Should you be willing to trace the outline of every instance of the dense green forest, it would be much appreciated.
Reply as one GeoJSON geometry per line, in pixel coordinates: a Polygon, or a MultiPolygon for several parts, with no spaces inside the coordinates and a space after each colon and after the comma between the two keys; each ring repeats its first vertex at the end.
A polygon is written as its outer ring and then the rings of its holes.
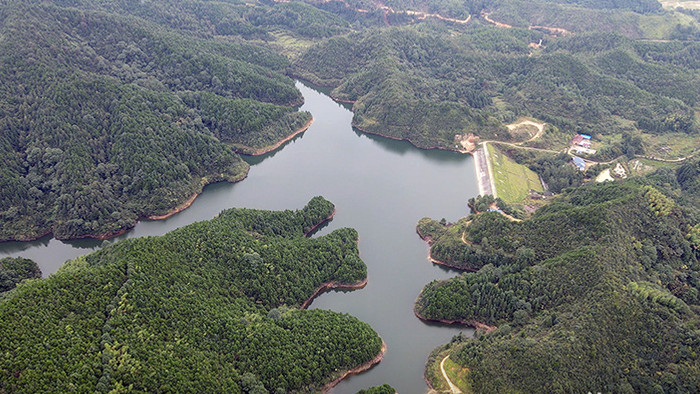
{"type": "MultiPolygon", "coordinates": [[[[3,77],[0,86],[0,156],[5,164],[1,174],[0,239],[29,239],[51,232],[60,239],[114,234],[131,227],[139,217],[166,214],[210,182],[242,179],[248,168],[235,152],[252,153],[271,147],[309,122],[310,114],[295,110],[304,100],[285,73],[334,87],[333,96],[354,102],[354,124],[362,130],[408,140],[421,147],[454,148],[455,134],[475,133],[483,139],[511,140],[503,125],[525,115],[541,119],[567,137],[578,131],[613,139],[618,134],[653,136],[676,133],[696,141],[699,80],[697,73],[697,13],[660,10],[657,2],[642,0],[618,1],[594,0],[535,2],[526,6],[514,0],[432,1],[255,2],[186,0],[170,1],[3,0],[0,12],[0,71],[3,77]],[[575,20],[578,34],[553,37],[532,25],[567,28],[569,20],[575,20]],[[487,21],[487,16],[513,24],[515,28],[499,28],[487,21]],[[422,15],[430,12],[446,18],[472,18],[465,24],[422,15]],[[640,37],[678,39],[671,42],[634,41],[640,37]],[[522,10],[519,17],[522,23],[508,19],[513,10],[522,10]],[[643,31],[660,24],[660,32],[643,31]],[[590,21],[606,21],[605,29],[590,21]]],[[[644,146],[633,149],[613,141],[596,158],[608,159],[619,153],[643,154],[644,146]]],[[[556,174],[568,178],[554,189],[580,183],[574,174],[556,174]]],[[[550,163],[537,163],[546,174],[558,172],[550,163]]]]}
{"type": "MultiPolygon", "coordinates": [[[[79,2],[20,2],[5,2],[0,13],[0,72],[2,79],[0,86],[0,155],[4,163],[0,181],[0,216],[3,221],[0,239],[30,239],[51,231],[59,239],[112,234],[131,227],[139,217],[167,213],[211,182],[241,180],[249,167],[233,151],[253,151],[273,145],[306,123],[311,116],[293,108],[304,101],[291,79],[282,75],[289,61],[268,48],[242,41],[226,41],[208,36],[203,28],[189,32],[184,26],[163,26],[155,15],[123,1],[124,10],[115,9],[117,2],[99,2],[105,10],[82,10],[71,7],[94,8],[79,2]],[[131,15],[143,12],[153,22],[131,15]]],[[[160,4],[173,14],[181,8],[160,4]]],[[[146,2],[154,8],[160,3],[146,2]]]]}
{"type": "Polygon", "coordinates": [[[6,258],[0,259],[0,295],[16,287],[18,283],[26,279],[35,279],[41,277],[41,271],[38,266],[33,260],[22,258],[12,258],[8,257],[6,258]]]}
{"type": "Polygon", "coordinates": [[[700,79],[696,73],[698,42],[654,43],[639,42],[613,33],[594,33],[553,38],[534,30],[481,27],[468,28],[456,34],[442,25],[426,23],[420,25],[365,31],[324,41],[314,46],[293,62],[295,73],[314,82],[335,87],[332,94],[339,99],[354,101],[354,125],[363,130],[409,140],[421,147],[453,147],[454,135],[472,132],[486,139],[511,140],[503,125],[523,115],[541,119],[568,133],[583,132],[599,137],[627,131],[641,132],[654,135],[675,132],[697,135],[699,126],[694,109],[698,103],[700,79]],[[546,47],[535,52],[527,45],[544,40],[546,47]]]}
{"type": "Polygon", "coordinates": [[[368,389],[361,390],[357,393],[359,394],[394,394],[397,392],[394,388],[387,384],[382,384],[384,385],[372,387],[368,389]]]}
{"type": "Polygon", "coordinates": [[[696,392],[700,387],[700,359],[694,350],[700,343],[697,324],[700,319],[700,244],[697,237],[700,220],[697,184],[700,180],[699,160],[684,164],[675,171],[666,169],[644,178],[606,184],[588,184],[568,191],[524,222],[513,222],[496,213],[478,214],[448,226],[425,218],[419,225],[420,233],[433,239],[431,251],[434,258],[474,271],[449,280],[432,282],[424,288],[416,304],[416,313],[426,319],[447,321],[480,322],[498,326],[497,330],[473,339],[458,337],[444,349],[453,360],[468,370],[468,381],[475,392],[523,391],[660,392],[696,392]]]}
{"type": "Polygon", "coordinates": [[[302,210],[275,212],[240,209],[225,210],[215,219],[186,226],[165,235],[121,241],[67,263],[53,276],[23,284],[0,300],[0,392],[84,391],[107,392],[111,390],[212,392],[311,391],[317,390],[346,370],[373,359],[380,352],[381,340],[369,326],[346,314],[320,310],[297,309],[324,282],[352,285],[366,278],[366,268],[358,254],[356,230],[345,228],[317,238],[307,238],[304,234],[333,214],[334,205],[318,196],[302,210]]]}

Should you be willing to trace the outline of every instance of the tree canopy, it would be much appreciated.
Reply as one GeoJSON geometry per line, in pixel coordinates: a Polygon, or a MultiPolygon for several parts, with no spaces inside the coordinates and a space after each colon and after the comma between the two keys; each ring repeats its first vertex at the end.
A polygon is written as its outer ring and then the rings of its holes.
{"type": "Polygon", "coordinates": [[[335,208],[328,201],[316,196],[303,210],[276,212],[242,209],[225,210],[215,219],[186,226],[165,235],[121,241],[65,264],[55,275],[22,285],[0,299],[0,354],[0,390],[11,392],[40,392],[45,390],[107,392],[111,390],[150,391],[244,392],[256,390],[316,391],[345,371],[375,358],[382,348],[381,338],[366,324],[346,314],[320,310],[301,310],[297,308],[326,282],[352,285],[366,278],[366,268],[358,254],[356,230],[345,228],[317,238],[307,238],[304,233],[330,216],[335,208]]]}

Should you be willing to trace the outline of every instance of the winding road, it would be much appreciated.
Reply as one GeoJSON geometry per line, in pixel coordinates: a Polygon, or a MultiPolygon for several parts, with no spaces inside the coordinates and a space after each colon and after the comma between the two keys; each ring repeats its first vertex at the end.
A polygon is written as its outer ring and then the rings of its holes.
{"type": "Polygon", "coordinates": [[[440,366],[441,371],[444,378],[447,382],[449,386],[450,390],[452,394],[461,394],[463,393],[457,386],[453,384],[447,375],[444,366],[445,361],[449,358],[449,355],[448,355],[441,361],[440,366]]]}

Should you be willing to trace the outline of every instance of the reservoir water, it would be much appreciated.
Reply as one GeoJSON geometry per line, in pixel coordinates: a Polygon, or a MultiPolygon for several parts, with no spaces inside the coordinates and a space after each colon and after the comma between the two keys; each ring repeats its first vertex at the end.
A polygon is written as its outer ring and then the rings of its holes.
{"type": "MultiPolygon", "coordinates": [[[[193,222],[210,219],[223,209],[241,207],[277,210],[302,208],[313,196],[322,195],[336,205],[337,213],[334,219],[315,236],[343,227],[354,227],[360,234],[360,255],[368,267],[369,283],[364,289],[349,292],[338,291],[321,294],[310,307],[349,313],[370,324],[387,343],[388,349],[383,361],[369,371],[346,379],[333,389],[333,393],[354,393],[363,388],[388,383],[403,394],[427,392],[423,371],[428,354],[434,347],[447,342],[460,331],[471,334],[470,328],[429,324],[420,321],[413,314],[413,304],[422,287],[432,280],[452,277],[459,273],[432,264],[426,259],[428,247],[415,233],[416,222],[424,216],[453,221],[468,214],[467,200],[478,194],[472,157],[453,152],[419,150],[408,143],[360,133],[351,128],[351,111],[319,91],[297,82],[306,101],[302,109],[312,112],[315,121],[307,131],[276,151],[263,156],[245,158],[252,165],[248,178],[236,184],[221,183],[208,186],[190,208],[163,221],[143,221],[127,233],[107,242],[127,238],[162,234],[193,222]]],[[[48,236],[35,242],[9,242],[0,244],[0,256],[21,256],[36,260],[45,276],[52,274],[67,260],[99,248],[103,241],[85,240],[62,242],[48,236]]]]}

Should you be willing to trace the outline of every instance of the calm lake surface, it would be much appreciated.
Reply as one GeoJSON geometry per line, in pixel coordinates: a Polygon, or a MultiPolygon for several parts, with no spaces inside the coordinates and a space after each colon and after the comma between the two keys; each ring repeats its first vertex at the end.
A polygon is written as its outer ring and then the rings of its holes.
{"type": "MultiPolygon", "coordinates": [[[[322,195],[336,205],[337,213],[333,221],[314,236],[322,235],[343,227],[352,227],[360,231],[360,255],[368,267],[369,283],[364,289],[355,291],[338,291],[322,294],[310,307],[348,313],[370,324],[387,343],[388,349],[384,360],[369,371],[344,380],[334,389],[333,393],[354,393],[363,388],[388,383],[402,394],[427,392],[423,375],[425,362],[430,351],[461,331],[471,334],[473,329],[422,323],[413,315],[413,304],[423,286],[432,280],[452,277],[459,273],[432,264],[426,259],[428,247],[415,233],[416,222],[424,216],[453,221],[468,214],[467,200],[478,194],[472,157],[452,152],[419,150],[408,143],[360,133],[350,128],[352,115],[347,106],[337,103],[321,92],[297,82],[306,102],[302,109],[311,112],[315,120],[308,130],[277,151],[260,157],[245,157],[251,166],[248,178],[236,184],[217,184],[208,186],[191,207],[167,220],[140,222],[134,229],[114,240],[153,235],[161,235],[176,228],[198,221],[211,219],[224,208],[241,207],[277,210],[302,208],[313,196],[322,195]]],[[[52,274],[67,260],[99,248],[103,241],[86,240],[62,242],[48,236],[35,242],[11,242],[0,244],[0,256],[22,256],[36,260],[45,276],[52,274]]]]}

